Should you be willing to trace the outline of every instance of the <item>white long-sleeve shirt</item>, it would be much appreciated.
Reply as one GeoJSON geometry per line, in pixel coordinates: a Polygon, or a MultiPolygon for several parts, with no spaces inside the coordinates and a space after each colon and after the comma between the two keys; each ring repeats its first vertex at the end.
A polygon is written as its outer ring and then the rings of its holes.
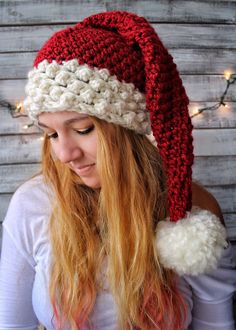
{"type": "MultiPolygon", "coordinates": [[[[51,254],[50,243],[48,237],[48,226],[51,210],[50,192],[43,182],[42,177],[38,176],[22,185],[13,196],[3,225],[3,231],[2,252],[0,266],[0,330],[36,330],[40,322],[48,330],[54,330],[55,321],[48,293],[51,254]]],[[[188,315],[186,328],[197,330],[235,330],[232,312],[232,296],[236,286],[236,267],[230,245],[225,251],[217,270],[208,275],[179,277],[179,287],[187,303],[188,309],[188,315]]],[[[96,330],[117,330],[117,315],[114,300],[109,290],[99,292],[90,320],[96,330]]]]}

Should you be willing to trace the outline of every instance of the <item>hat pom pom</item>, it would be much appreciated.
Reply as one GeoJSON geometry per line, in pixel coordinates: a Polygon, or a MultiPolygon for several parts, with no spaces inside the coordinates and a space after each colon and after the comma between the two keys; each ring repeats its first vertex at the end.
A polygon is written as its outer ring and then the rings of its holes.
{"type": "Polygon", "coordinates": [[[171,222],[169,218],[158,223],[156,235],[156,242],[157,250],[161,264],[165,267],[173,270],[180,275],[197,275],[209,272],[217,267],[217,264],[222,254],[224,248],[226,248],[228,244],[226,240],[226,232],[225,228],[221,223],[218,217],[209,211],[198,208],[195,208],[183,219],[176,222],[171,222]]]}

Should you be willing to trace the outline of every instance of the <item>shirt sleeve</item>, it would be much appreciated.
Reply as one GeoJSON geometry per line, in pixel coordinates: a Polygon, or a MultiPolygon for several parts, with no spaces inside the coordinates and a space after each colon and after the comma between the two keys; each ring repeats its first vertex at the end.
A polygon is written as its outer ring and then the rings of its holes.
{"type": "Polygon", "coordinates": [[[1,255],[0,266],[0,330],[16,329],[19,330],[37,330],[39,323],[33,309],[32,300],[32,294],[35,276],[35,249],[38,248],[35,242],[37,242],[35,228],[39,227],[41,223],[37,220],[36,213],[38,213],[36,200],[34,197],[34,190],[32,184],[27,184],[18,189],[12,197],[7,213],[6,217],[3,223],[3,235],[1,255]]]}
{"type": "Polygon", "coordinates": [[[23,330],[34,330],[38,329],[38,322],[33,310],[32,303],[32,290],[34,278],[34,269],[18,249],[5,227],[3,230],[3,236],[0,269],[0,330],[12,329],[23,330]]]}
{"type": "Polygon", "coordinates": [[[233,314],[233,297],[236,287],[236,265],[232,250],[232,246],[229,244],[228,248],[224,250],[223,255],[217,269],[214,271],[208,274],[197,276],[184,276],[184,278],[191,288],[193,304],[192,309],[192,321],[189,330],[234,330],[235,328],[233,314]]]}

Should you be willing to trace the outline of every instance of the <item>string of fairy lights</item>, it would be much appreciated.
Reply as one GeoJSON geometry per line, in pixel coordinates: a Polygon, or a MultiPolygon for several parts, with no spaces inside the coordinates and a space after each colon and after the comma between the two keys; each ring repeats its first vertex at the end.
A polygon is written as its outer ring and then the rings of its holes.
{"type": "Polygon", "coordinates": [[[229,89],[230,87],[230,85],[234,84],[236,81],[236,74],[232,74],[228,71],[224,73],[224,75],[226,82],[226,86],[224,91],[219,99],[219,101],[213,105],[211,106],[201,108],[197,108],[190,116],[191,118],[195,117],[199,115],[205,111],[214,111],[218,109],[222,106],[227,108],[228,106],[225,100],[229,89]]]}
{"type": "MultiPolygon", "coordinates": [[[[215,111],[219,109],[221,107],[228,107],[228,106],[225,100],[230,86],[236,82],[236,74],[233,74],[227,71],[224,75],[226,82],[226,86],[224,91],[217,102],[215,104],[201,108],[195,108],[193,112],[190,115],[191,118],[195,117],[207,111],[215,111]]],[[[27,115],[24,111],[23,103],[20,102],[16,104],[13,104],[5,100],[0,100],[0,106],[8,109],[13,119],[14,118],[23,117],[27,117],[27,115]]],[[[28,129],[33,126],[34,126],[34,122],[24,125],[23,128],[27,130],[28,129]]]]}

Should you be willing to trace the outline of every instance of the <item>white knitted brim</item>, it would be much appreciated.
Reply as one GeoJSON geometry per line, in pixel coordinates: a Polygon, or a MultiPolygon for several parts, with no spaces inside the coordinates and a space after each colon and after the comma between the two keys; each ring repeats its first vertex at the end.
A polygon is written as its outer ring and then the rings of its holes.
{"type": "Polygon", "coordinates": [[[80,65],[76,59],[60,63],[59,65],[56,61],[49,62],[45,60],[38,64],[38,67],[31,70],[28,75],[28,81],[25,90],[27,96],[24,102],[24,109],[32,120],[37,120],[37,116],[42,112],[73,111],[98,117],[99,118],[122,126],[136,131],[141,134],[151,134],[149,114],[146,110],[145,95],[135,88],[134,84],[119,81],[116,76],[110,74],[107,69],[92,68],[85,64],[80,65]]]}
{"type": "Polygon", "coordinates": [[[171,269],[180,275],[197,275],[203,273],[207,273],[215,269],[224,249],[228,244],[226,240],[226,232],[225,228],[214,214],[206,210],[196,208],[187,214],[186,218],[180,220],[176,222],[172,222],[168,220],[158,222],[156,237],[156,245],[160,261],[165,268],[171,269]]]}

